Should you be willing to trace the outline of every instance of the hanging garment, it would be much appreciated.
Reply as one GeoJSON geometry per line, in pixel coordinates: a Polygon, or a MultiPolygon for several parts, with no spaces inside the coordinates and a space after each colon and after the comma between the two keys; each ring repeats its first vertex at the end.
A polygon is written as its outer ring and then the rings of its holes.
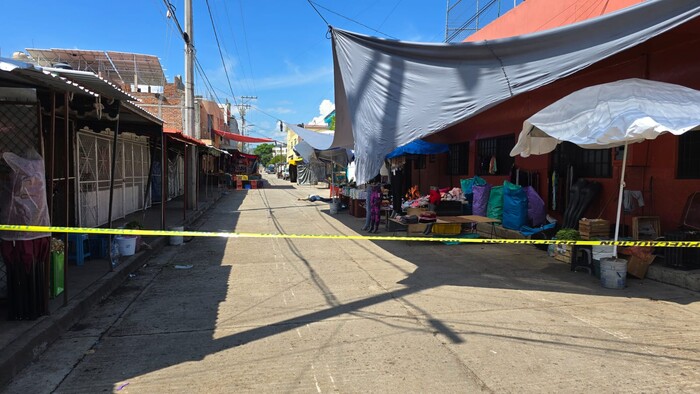
{"type": "Polygon", "coordinates": [[[496,157],[494,156],[492,156],[489,162],[489,174],[493,175],[497,174],[498,171],[497,166],[496,157]]]}
{"type": "Polygon", "coordinates": [[[630,212],[638,208],[644,207],[645,204],[642,192],[637,190],[623,190],[623,207],[626,212],[630,212]]]}

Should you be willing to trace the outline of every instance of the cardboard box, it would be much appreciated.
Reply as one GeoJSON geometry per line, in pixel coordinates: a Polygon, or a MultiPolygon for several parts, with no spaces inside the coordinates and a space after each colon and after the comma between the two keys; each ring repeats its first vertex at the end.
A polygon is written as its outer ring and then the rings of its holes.
{"type": "Polygon", "coordinates": [[[408,224],[407,231],[408,234],[419,234],[423,233],[426,229],[428,225],[427,223],[417,223],[415,224],[408,224]]]}
{"type": "Polygon", "coordinates": [[[406,211],[406,215],[413,215],[420,216],[421,212],[424,212],[428,210],[425,208],[407,208],[406,211]]]}
{"type": "Polygon", "coordinates": [[[652,264],[656,256],[650,254],[647,258],[642,258],[637,256],[621,255],[621,257],[627,260],[627,272],[628,274],[640,279],[644,279],[649,266],[652,264]]]}

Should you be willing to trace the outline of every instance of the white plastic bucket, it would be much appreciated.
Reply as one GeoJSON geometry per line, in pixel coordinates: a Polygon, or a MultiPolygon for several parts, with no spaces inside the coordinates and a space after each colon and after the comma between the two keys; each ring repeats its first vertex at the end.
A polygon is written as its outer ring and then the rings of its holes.
{"type": "MultiPolygon", "coordinates": [[[[170,236],[169,239],[169,245],[175,246],[180,245],[183,243],[183,237],[181,236],[170,236]]],[[[175,227],[170,227],[169,230],[174,231],[184,231],[184,227],[182,226],[173,226],[175,227]]]]}
{"type": "Polygon", "coordinates": [[[115,238],[117,242],[118,246],[119,254],[122,256],[129,256],[134,255],[135,251],[137,237],[127,237],[117,236],[115,238]]]}
{"type": "Polygon", "coordinates": [[[330,213],[333,214],[337,214],[339,210],[341,204],[339,199],[335,198],[334,197],[330,203],[330,213]]]}
{"type": "Polygon", "coordinates": [[[626,286],[627,266],[627,260],[623,259],[607,258],[600,259],[600,273],[601,285],[606,288],[617,289],[622,289],[626,286]]]}

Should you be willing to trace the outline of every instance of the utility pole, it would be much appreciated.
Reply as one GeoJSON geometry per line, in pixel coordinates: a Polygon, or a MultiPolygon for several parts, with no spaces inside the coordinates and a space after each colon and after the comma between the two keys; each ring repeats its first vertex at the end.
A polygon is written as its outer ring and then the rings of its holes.
{"type": "MultiPolygon", "coordinates": [[[[195,118],[194,107],[195,103],[194,92],[194,48],[193,17],[192,0],[185,0],[185,30],[184,34],[185,46],[185,109],[183,129],[186,136],[195,137],[195,118]]],[[[186,147],[189,151],[187,157],[188,162],[187,165],[187,208],[197,210],[197,205],[198,189],[197,185],[198,161],[197,146],[186,147]]]]}
{"type": "MultiPolygon", "coordinates": [[[[247,135],[246,122],[245,115],[246,117],[247,110],[251,108],[250,101],[257,99],[257,96],[240,96],[241,102],[242,103],[237,105],[241,119],[241,135],[247,135]]],[[[245,143],[241,143],[241,151],[245,153],[245,143]]]]}

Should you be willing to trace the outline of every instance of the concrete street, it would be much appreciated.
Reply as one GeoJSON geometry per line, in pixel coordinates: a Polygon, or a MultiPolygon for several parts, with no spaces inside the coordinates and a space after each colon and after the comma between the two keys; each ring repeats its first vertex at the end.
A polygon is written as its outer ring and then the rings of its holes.
{"type": "MultiPolygon", "coordinates": [[[[313,240],[196,238],[180,246],[167,246],[49,348],[5,389],[10,393],[30,393],[279,392],[436,392],[700,392],[700,293],[652,281],[629,280],[625,290],[603,289],[594,277],[576,272],[531,246],[455,245],[398,241],[313,240]]],[[[269,188],[231,192],[210,209],[197,224],[198,229],[264,233],[357,234],[364,222],[345,213],[330,215],[327,203],[296,200],[311,193],[327,195],[328,190],[295,185],[268,176],[269,188]]]]}

